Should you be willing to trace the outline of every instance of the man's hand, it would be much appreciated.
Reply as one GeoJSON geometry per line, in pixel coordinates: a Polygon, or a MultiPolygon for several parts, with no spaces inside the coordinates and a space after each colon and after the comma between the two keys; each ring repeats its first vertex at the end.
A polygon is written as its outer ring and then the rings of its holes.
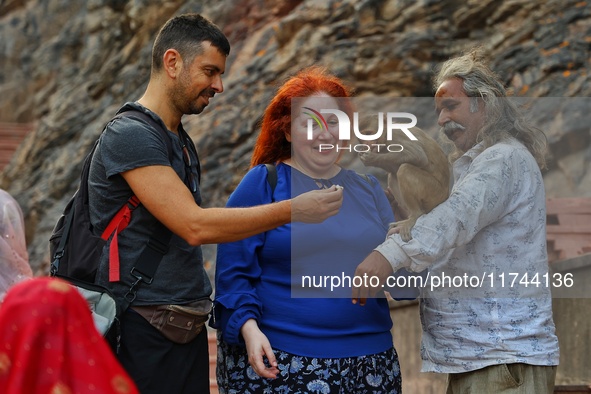
{"type": "Polygon", "coordinates": [[[321,223],[326,219],[338,213],[343,201],[343,189],[333,185],[329,189],[316,190],[304,193],[292,199],[291,206],[292,218],[292,222],[317,223],[321,223]]]}
{"type": "Polygon", "coordinates": [[[363,278],[363,286],[353,288],[352,299],[353,305],[358,303],[362,306],[365,305],[367,298],[374,297],[379,291],[383,291],[383,285],[386,283],[387,277],[393,274],[393,270],[390,264],[382,254],[376,251],[372,251],[358,267],[355,272],[355,276],[363,278]],[[371,277],[377,277],[379,280],[379,287],[373,287],[369,286],[371,277]]]}
{"type": "Polygon", "coordinates": [[[255,372],[262,377],[272,379],[276,378],[279,372],[278,365],[269,341],[259,328],[255,319],[250,319],[245,322],[240,331],[246,345],[249,363],[255,372]],[[269,362],[269,366],[265,365],[263,360],[263,356],[266,356],[269,362]]]}

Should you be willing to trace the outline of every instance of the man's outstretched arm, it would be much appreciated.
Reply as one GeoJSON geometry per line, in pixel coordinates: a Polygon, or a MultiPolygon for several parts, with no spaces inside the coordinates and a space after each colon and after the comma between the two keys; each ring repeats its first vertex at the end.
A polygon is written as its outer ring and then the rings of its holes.
{"type": "Polygon", "coordinates": [[[328,189],[308,192],[289,200],[254,207],[238,208],[201,208],[196,204],[190,192],[171,167],[165,166],[146,166],[124,172],[122,175],[143,205],[165,226],[192,245],[232,242],[275,228],[293,221],[312,223],[319,223],[338,212],[342,204],[343,191],[334,186],[328,189]]]}

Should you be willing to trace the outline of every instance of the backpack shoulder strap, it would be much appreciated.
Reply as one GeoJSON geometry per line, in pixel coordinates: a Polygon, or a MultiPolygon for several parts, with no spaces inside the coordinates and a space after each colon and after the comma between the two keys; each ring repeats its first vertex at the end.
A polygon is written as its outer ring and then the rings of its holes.
{"type": "Polygon", "coordinates": [[[277,182],[277,170],[275,165],[273,164],[265,164],[265,166],[267,170],[267,181],[269,184],[271,188],[272,196],[272,201],[274,201],[274,197],[273,197],[277,182]]]}
{"type": "Polygon", "coordinates": [[[374,184],[373,180],[369,176],[368,174],[358,173],[357,174],[361,177],[368,183],[373,186],[374,184]]]}
{"type": "Polygon", "coordinates": [[[193,141],[190,137],[185,131],[182,127],[180,127],[178,132],[183,141],[186,141],[190,146],[190,148],[194,154],[196,158],[197,178],[197,182],[200,183],[201,175],[201,167],[198,153],[195,145],[193,141]]]}
{"type": "Polygon", "coordinates": [[[128,109],[117,114],[113,119],[121,118],[122,117],[126,117],[138,120],[142,120],[148,123],[155,129],[159,131],[167,147],[168,155],[170,161],[171,161],[173,148],[172,147],[172,143],[168,134],[167,130],[158,122],[151,116],[141,111],[132,109],[128,109]]]}
{"type": "MultiPolygon", "coordinates": [[[[163,256],[167,253],[172,233],[169,229],[159,223],[152,231],[150,238],[131,271],[131,275],[136,279],[124,299],[130,304],[135,298],[137,286],[142,282],[150,284],[152,281],[157,268],[163,256]]],[[[119,267],[118,248],[116,236],[131,220],[131,210],[139,205],[139,200],[133,195],[126,203],[112,220],[117,222],[116,224],[110,223],[107,229],[111,228],[114,233],[110,248],[109,269],[109,281],[119,281],[119,267]],[[125,217],[124,221],[120,218],[125,217]]],[[[113,119],[124,117],[132,118],[138,120],[143,120],[159,131],[167,147],[169,160],[172,161],[172,143],[165,127],[149,115],[141,111],[132,109],[128,109],[117,114],[113,119]]],[[[110,236],[103,234],[103,239],[110,236]]]]}
{"type": "MultiPolygon", "coordinates": [[[[127,117],[138,120],[142,120],[148,123],[155,129],[159,131],[167,147],[169,160],[172,164],[173,149],[171,140],[167,130],[161,123],[156,121],[153,117],[141,111],[130,108],[117,114],[113,119],[123,117],[127,117]]],[[[189,145],[196,158],[197,176],[197,182],[200,183],[201,175],[201,169],[200,162],[197,150],[193,141],[185,131],[181,127],[179,130],[179,137],[184,141],[188,142],[189,145]]]]}

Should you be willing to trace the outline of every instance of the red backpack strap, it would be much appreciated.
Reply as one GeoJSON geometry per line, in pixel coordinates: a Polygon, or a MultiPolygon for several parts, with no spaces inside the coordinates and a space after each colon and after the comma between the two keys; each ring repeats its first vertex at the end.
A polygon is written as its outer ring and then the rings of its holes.
{"type": "Polygon", "coordinates": [[[112,282],[120,281],[120,267],[118,247],[118,234],[126,228],[131,219],[131,213],[140,203],[139,199],[134,195],[128,199],[128,200],[112,219],[100,237],[106,241],[112,236],[113,237],[110,244],[109,253],[109,281],[112,282]]]}

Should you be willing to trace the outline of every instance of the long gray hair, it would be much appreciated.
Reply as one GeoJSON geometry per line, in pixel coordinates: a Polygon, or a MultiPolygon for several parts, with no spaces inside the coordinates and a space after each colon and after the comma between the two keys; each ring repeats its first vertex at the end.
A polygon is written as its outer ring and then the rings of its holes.
{"type": "MultiPolygon", "coordinates": [[[[481,141],[485,148],[489,147],[502,140],[511,136],[522,142],[534,157],[538,165],[542,169],[546,168],[547,140],[545,134],[528,120],[514,101],[507,98],[507,92],[500,79],[484,62],[479,49],[474,49],[466,54],[449,60],[443,63],[436,74],[433,81],[435,90],[446,80],[459,77],[463,82],[463,88],[467,96],[475,100],[482,99],[485,105],[485,119],[484,124],[477,136],[477,143],[481,141]]],[[[455,159],[460,154],[456,153],[450,158],[455,159]]],[[[473,106],[471,101],[471,111],[473,106]]]]}

